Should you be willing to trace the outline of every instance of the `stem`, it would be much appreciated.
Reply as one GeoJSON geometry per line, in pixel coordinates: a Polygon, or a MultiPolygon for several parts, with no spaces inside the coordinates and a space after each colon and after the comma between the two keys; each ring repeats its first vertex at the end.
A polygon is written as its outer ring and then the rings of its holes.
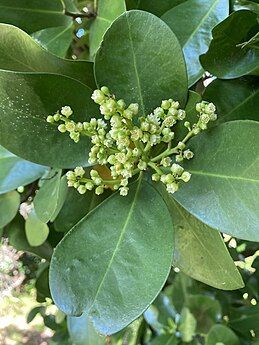
{"type": "Polygon", "coordinates": [[[67,10],[65,10],[65,15],[72,17],[74,19],[79,17],[80,18],[86,18],[90,19],[96,17],[95,13],[90,13],[92,12],[86,13],[74,13],[67,10]]]}
{"type": "Polygon", "coordinates": [[[157,167],[158,166],[154,163],[150,162],[147,164],[160,175],[164,174],[163,173],[163,171],[157,167]]]}
{"type": "MultiPolygon", "coordinates": [[[[171,145],[171,141],[168,145],[168,149],[157,156],[151,159],[151,162],[156,162],[161,159],[163,159],[163,158],[171,155],[174,154],[178,153],[178,148],[176,145],[174,148],[170,149],[171,145]]],[[[186,143],[193,135],[194,137],[193,131],[190,131],[181,142],[186,143]]]]}

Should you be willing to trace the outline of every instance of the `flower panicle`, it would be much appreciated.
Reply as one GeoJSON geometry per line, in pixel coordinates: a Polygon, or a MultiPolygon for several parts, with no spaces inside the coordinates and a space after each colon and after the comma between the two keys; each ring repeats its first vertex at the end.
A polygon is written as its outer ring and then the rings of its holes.
{"type": "Polygon", "coordinates": [[[215,104],[203,101],[196,104],[196,110],[198,114],[198,122],[192,125],[186,120],[184,124],[188,131],[187,135],[181,140],[176,140],[175,124],[186,119],[186,111],[180,108],[179,102],[172,99],[164,100],[152,113],[145,116],[139,116],[139,107],[138,103],[132,103],[127,106],[124,100],[117,100],[106,86],[100,89],[93,91],[92,100],[99,105],[102,118],[91,118],[89,122],[76,122],[70,118],[74,114],[70,106],[65,106],[55,114],[47,116],[47,122],[58,125],[58,130],[62,133],[68,132],[72,140],[77,143],[82,135],[90,137],[92,145],[89,155],[89,163],[93,165],[104,165],[109,167],[110,179],[104,180],[96,170],[91,170],[88,177],[84,168],[78,167],[67,173],[68,185],[77,189],[79,193],[83,194],[88,190],[95,190],[96,195],[102,194],[106,188],[119,189],[121,196],[127,196],[129,189],[129,179],[141,171],[153,170],[152,181],[162,181],[169,193],[175,193],[179,188],[181,181],[188,182],[192,176],[179,163],[194,158],[194,153],[186,147],[187,141],[192,137],[207,129],[209,122],[217,119],[215,104]],[[159,154],[153,157],[153,150],[157,146],[165,149],[159,154]],[[177,144],[172,148],[172,142],[177,144]]]}

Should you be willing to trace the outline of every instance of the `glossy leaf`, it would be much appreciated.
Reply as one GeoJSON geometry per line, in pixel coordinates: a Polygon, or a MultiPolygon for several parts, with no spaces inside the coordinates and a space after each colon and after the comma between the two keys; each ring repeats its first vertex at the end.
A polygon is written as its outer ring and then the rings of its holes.
{"type": "Polygon", "coordinates": [[[47,171],[47,167],[42,166],[28,162],[16,156],[2,147],[0,145],[0,167],[1,165],[0,174],[0,194],[8,192],[17,188],[20,186],[24,186],[31,183],[39,178],[47,171]]]}
{"type": "Polygon", "coordinates": [[[50,273],[50,284],[52,296],[58,307],[67,314],[78,315],[86,312],[93,319],[95,327],[103,334],[115,333],[126,326],[140,315],[152,302],[164,284],[169,272],[172,260],[173,232],[170,215],[163,200],[151,185],[141,179],[132,184],[129,195],[123,198],[117,193],[105,201],[77,224],[64,238],[56,248],[51,264],[50,273]],[[144,281],[153,281],[146,289],[144,281]]]}
{"type": "Polygon", "coordinates": [[[98,0],[98,7],[97,16],[94,22],[91,27],[90,34],[90,54],[92,58],[94,57],[101,44],[103,37],[106,31],[110,26],[114,20],[126,11],[125,0],[98,0]]]}
{"type": "Polygon", "coordinates": [[[203,222],[213,228],[236,237],[254,241],[259,241],[259,235],[258,229],[259,215],[257,203],[259,195],[259,163],[258,159],[259,141],[259,123],[254,121],[233,121],[221,125],[206,133],[201,134],[194,138],[190,142],[190,147],[195,154],[195,158],[185,164],[185,168],[193,175],[190,182],[182,186],[178,192],[174,194],[175,199],[187,210],[203,222]]]}
{"type": "Polygon", "coordinates": [[[233,3],[233,10],[238,11],[243,9],[252,11],[258,14],[259,14],[259,3],[258,5],[257,0],[253,1],[245,0],[234,0],[233,3]]]}
{"type": "Polygon", "coordinates": [[[143,0],[128,0],[127,3],[127,9],[138,9],[146,11],[152,13],[157,16],[159,17],[172,8],[188,0],[161,0],[157,1],[143,0]]]}
{"type": "Polygon", "coordinates": [[[229,345],[240,345],[240,342],[236,334],[229,328],[223,325],[214,325],[209,332],[206,338],[206,342],[205,345],[214,345],[217,343],[221,343],[229,345]]]}
{"type": "Polygon", "coordinates": [[[69,230],[86,215],[93,209],[103,201],[109,194],[106,192],[98,196],[96,195],[94,191],[89,191],[83,195],[78,193],[78,191],[74,188],[69,188],[66,199],[63,206],[54,222],[54,226],[57,231],[62,232],[66,232],[69,230]],[[77,206],[80,205],[80,207],[77,206]]]}
{"type": "Polygon", "coordinates": [[[31,1],[25,0],[0,0],[0,22],[14,25],[19,27],[29,33],[30,33],[49,27],[54,27],[60,25],[66,25],[71,22],[71,18],[64,15],[64,11],[62,3],[60,0],[35,0],[31,1]]]}
{"type": "Polygon", "coordinates": [[[216,105],[218,117],[217,124],[224,122],[235,120],[239,120],[246,119],[259,121],[259,82],[257,78],[251,77],[243,77],[243,78],[232,80],[220,80],[218,79],[212,82],[205,90],[203,97],[204,99],[214,103],[216,105]]]}
{"type": "Polygon", "coordinates": [[[56,170],[58,171],[52,170],[45,179],[41,187],[37,193],[34,199],[34,205],[37,216],[42,222],[47,223],[53,216],[58,206],[59,197],[61,184],[61,178],[62,170],[56,170]]]}
{"type": "Polygon", "coordinates": [[[105,337],[102,336],[98,334],[93,325],[92,322],[87,315],[83,314],[83,315],[79,317],[75,317],[69,316],[67,318],[67,322],[70,336],[72,340],[74,345],[104,345],[106,344],[105,337]]]}
{"type": "Polygon", "coordinates": [[[259,75],[259,66],[258,62],[259,58],[259,53],[258,46],[246,43],[259,31],[259,25],[257,21],[257,17],[255,13],[246,10],[242,10],[233,13],[226,19],[214,28],[212,32],[213,38],[209,48],[208,52],[200,57],[201,63],[205,70],[220,78],[226,79],[237,78],[244,75],[259,75]]]}
{"type": "Polygon", "coordinates": [[[20,29],[10,25],[0,24],[0,48],[1,52],[0,59],[0,69],[21,72],[34,72],[32,73],[40,72],[64,75],[79,81],[91,88],[95,88],[95,83],[93,73],[93,65],[91,62],[83,61],[75,61],[62,59],[52,54],[47,51],[34,41],[34,39],[20,29]]]}
{"type": "Polygon", "coordinates": [[[54,212],[50,220],[52,222],[55,220],[63,206],[65,202],[68,191],[68,186],[66,174],[65,176],[64,174],[60,180],[59,187],[59,191],[57,199],[56,207],[54,212]]]}
{"type": "Polygon", "coordinates": [[[257,305],[255,306],[246,306],[238,308],[231,310],[229,326],[238,334],[240,334],[250,340],[254,339],[253,334],[252,336],[251,331],[252,329],[256,336],[259,332],[259,306],[257,305]],[[231,314],[233,313],[234,315],[231,314]]]}
{"type": "Polygon", "coordinates": [[[25,227],[23,218],[21,216],[17,216],[7,227],[6,236],[7,234],[10,245],[14,247],[18,251],[23,251],[31,253],[45,259],[49,261],[51,257],[52,253],[52,249],[49,243],[48,242],[44,242],[41,246],[35,247],[30,246],[26,237],[25,231],[25,227]]]}
{"type": "Polygon", "coordinates": [[[63,134],[58,131],[56,126],[46,122],[46,119],[49,114],[53,114],[64,105],[70,105],[74,111],[73,119],[76,121],[84,121],[88,119],[98,112],[97,108],[90,98],[92,91],[87,87],[69,78],[63,76],[43,74],[28,74],[0,71],[0,144],[18,156],[33,162],[49,166],[62,167],[72,167],[78,165],[87,165],[87,159],[90,142],[86,137],[82,138],[79,143],[75,144],[69,137],[67,133],[63,134]],[[12,140],[10,140],[10,133],[12,133],[12,140]]]}
{"type": "Polygon", "coordinates": [[[38,218],[34,210],[31,212],[26,220],[25,225],[25,230],[27,239],[30,246],[36,247],[41,245],[45,242],[47,238],[49,233],[49,229],[47,225],[38,218]]]}
{"type": "Polygon", "coordinates": [[[119,17],[112,25],[105,34],[103,42],[96,56],[95,63],[95,72],[98,85],[108,85],[112,92],[114,92],[118,98],[123,98],[127,103],[137,102],[140,106],[140,116],[149,114],[155,107],[160,106],[161,100],[172,97],[180,102],[184,106],[187,96],[187,80],[184,60],[180,46],[174,34],[163,21],[149,13],[141,11],[130,11],[119,17]]]}
{"type": "Polygon", "coordinates": [[[73,29],[72,25],[68,25],[70,26],[62,26],[51,28],[44,29],[36,32],[31,35],[34,40],[44,48],[50,52],[60,57],[65,58],[69,47],[72,41],[73,37],[73,29]]]}
{"type": "Polygon", "coordinates": [[[12,221],[16,214],[18,210],[20,203],[20,195],[15,191],[11,191],[11,192],[4,194],[0,195],[0,228],[4,227],[5,226],[10,222],[12,221]]]}
{"type": "Polygon", "coordinates": [[[51,298],[49,286],[49,265],[45,263],[42,264],[45,266],[38,268],[41,269],[41,270],[37,276],[36,283],[35,281],[35,286],[37,294],[37,300],[39,303],[43,303],[46,302],[46,298],[51,298]]]}
{"type": "Polygon", "coordinates": [[[187,66],[189,85],[193,85],[202,75],[204,71],[199,61],[199,56],[207,51],[209,45],[211,40],[211,29],[226,18],[229,12],[229,0],[188,0],[166,12],[166,13],[160,18],[166,22],[176,35],[183,49],[184,54],[187,66]]]}
{"type": "Polygon", "coordinates": [[[205,283],[219,289],[228,290],[238,289],[243,287],[243,281],[224,243],[220,234],[203,223],[182,208],[176,201],[172,199],[167,204],[170,210],[173,220],[175,232],[175,244],[173,265],[189,276],[205,283]]]}

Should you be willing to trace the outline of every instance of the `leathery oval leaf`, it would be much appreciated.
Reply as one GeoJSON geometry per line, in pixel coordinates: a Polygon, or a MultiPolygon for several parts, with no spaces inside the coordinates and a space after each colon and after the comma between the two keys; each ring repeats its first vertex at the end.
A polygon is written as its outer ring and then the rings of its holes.
{"type": "Polygon", "coordinates": [[[173,265],[189,276],[216,288],[224,290],[233,290],[241,288],[244,286],[243,280],[228,251],[220,233],[209,227],[200,221],[188,212],[174,200],[171,198],[170,212],[173,218],[175,233],[175,244],[173,265]]]}
{"type": "Polygon", "coordinates": [[[95,70],[96,80],[99,86],[107,85],[118,98],[123,98],[127,103],[134,102],[139,104],[140,108],[139,115],[144,116],[148,115],[154,108],[158,107],[163,99],[173,98],[179,101],[184,107],[188,93],[186,67],[181,47],[175,35],[163,21],[150,13],[142,11],[134,10],[125,13],[115,20],[111,26],[106,32],[101,46],[96,55],[95,62],[95,70]]]}
{"type": "Polygon", "coordinates": [[[207,51],[209,45],[211,40],[211,30],[220,22],[226,18],[229,12],[229,0],[188,0],[166,12],[161,18],[163,20],[167,23],[176,35],[183,49],[188,71],[189,86],[193,85],[202,75],[204,71],[199,61],[199,56],[207,51]]]}
{"type": "Polygon", "coordinates": [[[0,174],[0,194],[13,190],[21,186],[25,186],[41,177],[46,171],[47,173],[48,168],[43,166],[32,163],[24,160],[16,156],[7,150],[0,146],[0,163],[1,167],[0,174]]]}
{"type": "MultiPolygon", "coordinates": [[[[61,58],[54,55],[42,47],[30,36],[20,29],[11,25],[4,24],[0,24],[0,49],[1,53],[0,58],[0,69],[20,72],[43,73],[52,73],[67,76],[76,80],[92,88],[96,86],[93,73],[93,63],[88,61],[75,61],[61,58]]],[[[63,42],[63,48],[65,45],[63,42]]]]}
{"type": "Polygon", "coordinates": [[[222,124],[205,133],[199,135],[190,141],[190,148],[195,154],[195,158],[184,164],[185,169],[192,174],[191,181],[183,186],[178,192],[174,194],[174,197],[184,208],[206,224],[220,231],[239,238],[254,241],[259,241],[259,228],[258,230],[259,216],[258,202],[259,194],[259,123],[255,121],[241,121],[233,121],[222,124]]]}
{"type": "Polygon", "coordinates": [[[79,165],[88,165],[88,152],[91,144],[89,138],[84,137],[76,144],[70,139],[68,133],[60,133],[55,125],[46,122],[47,115],[53,115],[65,105],[70,105],[74,112],[73,117],[73,121],[87,121],[97,113],[98,115],[98,110],[91,98],[92,90],[86,86],[74,80],[64,76],[51,74],[22,73],[18,73],[6,71],[0,71],[0,144],[13,153],[20,157],[30,161],[48,166],[67,168],[79,165]],[[10,140],[10,132],[12,135],[12,140],[10,140]]]}
{"type": "Polygon", "coordinates": [[[0,228],[1,228],[5,226],[11,221],[12,221],[16,214],[18,210],[20,203],[20,195],[16,191],[12,191],[5,194],[0,195],[0,228]]]}
{"type": "Polygon", "coordinates": [[[52,296],[57,306],[67,314],[78,316],[86,312],[92,319],[97,330],[103,334],[112,334],[122,329],[139,316],[150,305],[164,285],[170,270],[173,251],[173,228],[170,214],[160,194],[149,184],[141,178],[130,186],[130,191],[127,197],[122,197],[117,193],[112,195],[80,221],[64,238],[55,249],[50,268],[50,285],[52,296]]]}
{"type": "Polygon", "coordinates": [[[31,1],[25,0],[0,0],[0,22],[12,24],[21,28],[27,32],[31,33],[44,28],[56,26],[61,25],[66,25],[72,22],[71,18],[65,15],[63,6],[62,1],[58,0],[35,0],[31,1]]]}

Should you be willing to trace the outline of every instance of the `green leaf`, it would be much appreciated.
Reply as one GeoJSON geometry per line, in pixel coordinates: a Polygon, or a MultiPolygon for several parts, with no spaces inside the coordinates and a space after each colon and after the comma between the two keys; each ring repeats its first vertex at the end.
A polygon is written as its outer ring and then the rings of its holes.
{"type": "Polygon", "coordinates": [[[221,317],[221,307],[218,301],[211,298],[211,297],[203,295],[189,295],[187,299],[186,305],[194,316],[197,321],[197,326],[196,333],[204,333],[206,334],[215,323],[218,322],[221,317]]]}
{"type": "Polygon", "coordinates": [[[0,228],[4,227],[5,226],[10,222],[12,221],[16,214],[18,210],[20,203],[20,194],[15,191],[11,191],[11,192],[4,194],[0,195],[0,228]]]}
{"type": "Polygon", "coordinates": [[[93,319],[95,327],[103,334],[112,334],[122,329],[139,316],[152,302],[163,286],[168,275],[172,261],[173,233],[171,218],[164,201],[151,185],[140,179],[131,185],[129,196],[125,198],[116,193],[107,199],[84,218],[66,235],[56,248],[50,267],[50,284],[52,296],[58,307],[67,314],[76,316],[86,312],[93,319]],[[145,288],[146,281],[152,281],[152,284],[145,288]]]}
{"type": "Polygon", "coordinates": [[[107,30],[116,18],[126,11],[126,6],[124,0],[116,0],[114,3],[114,0],[98,0],[98,7],[97,16],[94,22],[91,27],[90,32],[90,54],[92,58],[94,57],[101,44],[104,35],[107,30]]]}
{"type": "Polygon", "coordinates": [[[44,48],[50,52],[60,57],[65,58],[69,47],[72,42],[73,36],[73,27],[74,26],[71,25],[67,26],[62,26],[51,28],[44,29],[36,32],[31,35],[34,40],[44,48]]]}
{"type": "Polygon", "coordinates": [[[127,8],[130,9],[138,9],[146,11],[152,13],[157,16],[160,17],[166,12],[172,8],[188,0],[161,0],[157,1],[143,0],[128,0],[127,3],[127,8]]]}
{"type": "Polygon", "coordinates": [[[87,165],[87,155],[91,144],[89,139],[85,137],[81,139],[79,143],[75,144],[66,133],[60,133],[55,125],[47,124],[46,119],[49,114],[53,114],[64,105],[70,105],[74,111],[73,119],[76,121],[86,121],[96,113],[97,106],[90,99],[92,91],[88,87],[69,78],[58,75],[19,73],[0,71],[0,108],[1,112],[0,123],[0,144],[18,156],[33,162],[49,166],[62,167],[72,167],[78,165],[87,165]],[[13,137],[10,141],[10,133],[13,137]]]}
{"type": "Polygon", "coordinates": [[[253,1],[245,0],[234,0],[233,3],[233,9],[234,11],[238,11],[243,9],[252,11],[259,15],[259,4],[255,2],[257,2],[257,0],[253,1]]]}
{"type": "MultiPolygon", "coordinates": [[[[34,203],[36,215],[42,222],[46,223],[51,220],[56,212],[57,208],[60,210],[59,200],[61,195],[63,198],[63,185],[61,182],[61,178],[62,170],[56,170],[58,171],[52,170],[44,180],[43,184],[40,189],[37,193],[34,199],[34,203]]],[[[64,202],[65,197],[62,201],[64,202]]]]}
{"type": "Polygon", "coordinates": [[[251,340],[255,339],[251,333],[251,329],[255,333],[258,338],[259,330],[259,307],[258,305],[254,306],[249,305],[251,306],[246,306],[238,308],[231,310],[229,326],[239,334],[240,334],[250,340],[251,340]],[[231,314],[233,313],[234,315],[231,314]]]}
{"type": "Polygon", "coordinates": [[[248,44],[246,43],[259,31],[259,26],[256,14],[246,10],[242,10],[233,13],[226,19],[214,28],[212,32],[213,38],[209,48],[208,52],[199,58],[204,69],[210,72],[217,77],[225,79],[237,78],[243,75],[259,75],[259,54],[258,45],[248,44]]]}
{"type": "Polygon", "coordinates": [[[25,231],[24,222],[23,218],[20,216],[14,219],[7,227],[7,229],[6,233],[8,236],[8,238],[10,245],[17,249],[17,251],[23,251],[31,253],[45,259],[49,261],[51,257],[52,253],[52,249],[48,242],[44,242],[41,246],[35,247],[30,246],[26,237],[25,231]]]}
{"type": "MultiPolygon", "coordinates": [[[[66,10],[72,13],[79,13],[79,10],[75,4],[74,0],[62,0],[62,1],[64,4],[65,11],[66,10]]],[[[76,3],[78,2],[77,0],[76,3]]]]}
{"type": "Polygon", "coordinates": [[[49,232],[49,230],[48,225],[41,221],[37,216],[34,210],[32,210],[26,220],[25,225],[25,230],[27,239],[30,246],[36,247],[42,245],[46,240],[48,236],[49,232]]]}
{"type": "Polygon", "coordinates": [[[60,181],[59,185],[59,189],[56,206],[55,212],[53,214],[50,220],[52,222],[54,221],[60,212],[65,202],[68,191],[68,186],[67,179],[66,175],[63,175],[60,181]]]}
{"type": "Polygon", "coordinates": [[[66,25],[71,22],[71,18],[64,15],[64,11],[62,3],[60,0],[35,0],[31,1],[25,0],[0,0],[0,22],[14,25],[19,27],[29,33],[30,33],[49,27],[53,27],[61,25],[66,25]]]}
{"type": "Polygon", "coordinates": [[[149,114],[155,108],[160,105],[162,100],[172,97],[176,100],[179,100],[184,106],[187,96],[187,80],[184,60],[181,48],[175,36],[165,23],[150,13],[139,11],[131,11],[125,13],[116,20],[105,34],[103,42],[96,56],[95,63],[95,72],[97,81],[100,86],[104,85],[108,85],[112,92],[114,92],[118,98],[123,98],[127,103],[136,102],[140,104],[140,116],[149,114]]]}
{"type": "Polygon", "coordinates": [[[226,18],[229,12],[229,0],[188,0],[165,13],[165,14],[160,18],[166,22],[176,35],[183,49],[184,55],[186,61],[188,74],[189,86],[193,85],[198,79],[200,79],[204,71],[199,61],[199,56],[207,51],[209,45],[211,40],[211,31],[215,25],[216,25],[226,18]]]}
{"type": "Polygon", "coordinates": [[[219,289],[228,290],[240,289],[244,286],[242,278],[229,253],[220,234],[203,223],[182,208],[177,202],[172,199],[167,204],[172,216],[175,232],[175,244],[173,265],[178,268],[183,272],[193,278],[219,289]]]}
{"type": "Polygon", "coordinates": [[[95,191],[89,191],[83,195],[79,193],[75,188],[69,188],[66,199],[63,206],[54,222],[54,226],[56,231],[61,232],[66,232],[69,230],[86,215],[93,209],[98,205],[108,196],[107,191],[99,196],[95,194],[95,191]],[[80,207],[77,206],[80,205],[80,207]]]}
{"type": "Polygon", "coordinates": [[[211,227],[235,237],[255,241],[259,241],[258,227],[259,221],[259,211],[257,205],[257,201],[259,197],[259,162],[258,158],[259,142],[259,123],[254,121],[232,121],[221,125],[205,133],[199,135],[190,141],[190,149],[195,153],[195,157],[190,161],[183,165],[192,175],[191,181],[182,186],[178,192],[174,194],[174,198],[187,210],[203,222],[211,227]]]}
{"type": "Polygon", "coordinates": [[[0,194],[8,192],[17,188],[20,186],[24,186],[31,183],[39,178],[47,171],[46,167],[31,163],[20,158],[16,156],[2,147],[0,145],[0,163],[1,167],[0,172],[0,194]]]}
{"type": "Polygon", "coordinates": [[[218,117],[217,124],[224,122],[235,120],[239,120],[246,119],[259,121],[259,82],[257,78],[253,77],[243,77],[243,78],[232,80],[220,80],[218,79],[212,82],[205,90],[203,97],[204,99],[214,103],[216,105],[218,117]]]}
{"type": "Polygon", "coordinates": [[[46,298],[51,298],[49,286],[49,266],[43,269],[43,270],[38,276],[35,283],[35,287],[37,292],[37,301],[40,303],[44,303],[46,300],[46,298]]]}
{"type": "Polygon", "coordinates": [[[79,317],[75,317],[69,316],[67,318],[67,322],[70,336],[72,340],[75,345],[104,345],[106,344],[105,337],[102,336],[98,334],[89,318],[86,314],[83,314],[83,315],[79,317]]]}
{"type": "Polygon", "coordinates": [[[161,335],[163,336],[158,336],[149,344],[152,345],[176,345],[178,344],[178,340],[175,335],[161,335]]]}
{"type": "Polygon", "coordinates": [[[209,332],[206,338],[206,342],[205,345],[214,345],[217,343],[221,343],[229,345],[240,345],[240,342],[236,334],[229,328],[223,325],[214,325],[209,332]]]}
{"type": "Polygon", "coordinates": [[[50,53],[36,43],[34,39],[18,28],[4,24],[0,24],[0,48],[1,52],[0,59],[0,69],[21,72],[40,72],[64,75],[77,80],[91,88],[95,89],[95,82],[93,74],[93,65],[91,62],[83,61],[75,61],[62,59],[50,53]]]}
{"type": "Polygon", "coordinates": [[[188,342],[192,341],[194,334],[195,336],[196,325],[197,327],[197,322],[195,318],[188,308],[184,307],[181,313],[181,319],[179,327],[179,331],[181,332],[181,337],[184,342],[188,342]]]}

